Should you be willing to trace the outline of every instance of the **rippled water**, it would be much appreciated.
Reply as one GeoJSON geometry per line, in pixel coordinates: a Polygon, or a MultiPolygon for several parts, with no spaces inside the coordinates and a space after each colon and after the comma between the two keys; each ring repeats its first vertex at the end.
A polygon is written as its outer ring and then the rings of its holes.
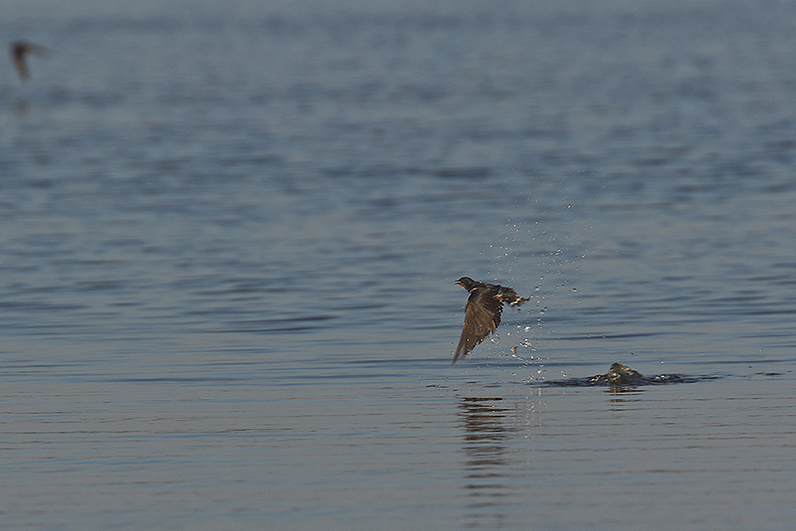
{"type": "Polygon", "coordinates": [[[31,80],[23,86],[0,60],[0,451],[3,522],[13,529],[582,529],[790,529],[796,513],[794,318],[796,311],[796,12],[780,3],[647,2],[409,3],[94,3],[10,2],[0,27],[5,43],[21,37],[54,49],[49,58],[31,58],[31,80]],[[453,282],[462,275],[503,283],[532,298],[521,310],[506,309],[499,334],[451,366],[467,294],[453,282]],[[678,374],[684,383],[613,388],[578,384],[616,361],[650,376],[678,374]]]}

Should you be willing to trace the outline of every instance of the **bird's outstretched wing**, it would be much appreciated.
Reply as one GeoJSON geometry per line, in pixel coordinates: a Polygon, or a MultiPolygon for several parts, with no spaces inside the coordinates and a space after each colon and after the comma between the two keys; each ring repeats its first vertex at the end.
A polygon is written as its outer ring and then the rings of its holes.
{"type": "Polygon", "coordinates": [[[19,76],[22,81],[26,81],[30,77],[25,56],[33,54],[34,55],[45,56],[50,54],[51,50],[43,46],[24,41],[15,41],[10,44],[10,52],[19,76]]]}
{"type": "Polygon", "coordinates": [[[502,301],[495,297],[491,289],[485,288],[478,288],[470,294],[465,309],[465,318],[462,333],[453,360],[454,364],[460,356],[465,356],[489,335],[495,331],[500,323],[502,308],[502,301]]]}

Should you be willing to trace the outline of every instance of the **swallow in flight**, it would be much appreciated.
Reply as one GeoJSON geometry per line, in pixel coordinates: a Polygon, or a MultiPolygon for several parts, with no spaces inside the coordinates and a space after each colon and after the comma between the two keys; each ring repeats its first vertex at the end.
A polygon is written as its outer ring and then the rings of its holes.
{"type": "Polygon", "coordinates": [[[475,281],[468,277],[463,277],[455,282],[466,289],[470,293],[465,308],[465,318],[461,337],[454,355],[453,362],[469,353],[490,334],[495,332],[500,322],[504,302],[512,306],[519,306],[530,299],[521,297],[511,288],[475,281]]]}
{"type": "Polygon", "coordinates": [[[31,54],[35,55],[44,56],[48,55],[50,52],[49,48],[25,41],[14,41],[9,46],[11,57],[19,76],[22,81],[26,81],[30,76],[27,66],[26,57],[31,54]]]}

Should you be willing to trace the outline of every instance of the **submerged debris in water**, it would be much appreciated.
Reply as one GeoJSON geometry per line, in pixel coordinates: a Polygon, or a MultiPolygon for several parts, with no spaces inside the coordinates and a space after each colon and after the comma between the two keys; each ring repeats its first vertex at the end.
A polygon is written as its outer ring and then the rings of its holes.
{"type": "Polygon", "coordinates": [[[613,389],[624,389],[646,385],[654,385],[672,383],[691,383],[703,379],[711,379],[711,377],[688,377],[676,374],[664,374],[652,376],[645,376],[639,372],[621,363],[613,363],[607,373],[585,378],[574,378],[562,380],[547,381],[543,384],[547,386],[557,386],[580,387],[600,385],[609,386],[613,389]]]}

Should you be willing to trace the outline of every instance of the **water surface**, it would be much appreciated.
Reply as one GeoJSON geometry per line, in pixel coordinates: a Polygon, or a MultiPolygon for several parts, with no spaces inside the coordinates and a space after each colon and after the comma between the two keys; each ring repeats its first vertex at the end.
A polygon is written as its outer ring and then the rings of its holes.
{"type": "Polygon", "coordinates": [[[311,3],[83,3],[68,7],[47,2],[10,3],[0,27],[4,43],[20,37],[52,47],[55,55],[30,60],[32,79],[23,87],[9,64],[0,67],[0,455],[4,475],[0,515],[14,529],[621,529],[791,529],[796,491],[794,391],[796,71],[794,9],[778,3],[609,2],[605,3],[311,3]],[[519,310],[507,309],[498,335],[455,366],[450,364],[467,294],[453,282],[462,275],[507,284],[532,300],[519,310]],[[616,361],[649,375],[678,374],[689,382],[630,388],[557,384],[603,373],[616,361]]]}

